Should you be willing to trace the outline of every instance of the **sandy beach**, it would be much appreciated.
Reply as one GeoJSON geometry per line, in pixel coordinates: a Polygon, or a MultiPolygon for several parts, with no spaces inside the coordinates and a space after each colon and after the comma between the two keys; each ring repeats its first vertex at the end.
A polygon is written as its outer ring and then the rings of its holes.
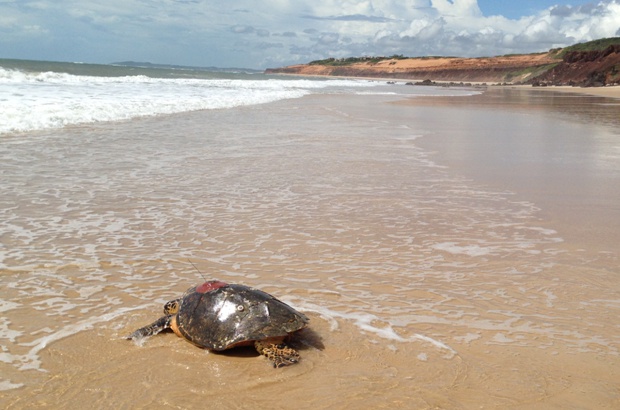
{"type": "Polygon", "coordinates": [[[594,87],[581,87],[559,86],[540,87],[522,86],[513,86],[516,87],[525,88],[529,89],[534,88],[538,90],[553,92],[570,93],[576,93],[596,96],[616,99],[620,99],[620,86],[594,87]]]}
{"type": "Polygon", "coordinates": [[[72,127],[3,140],[2,161],[3,218],[21,234],[3,239],[7,249],[0,293],[2,351],[0,355],[0,404],[7,409],[160,408],[445,409],[614,409],[620,406],[619,252],[620,234],[620,123],[617,88],[578,89],[490,87],[486,90],[443,89],[430,96],[410,95],[413,87],[397,84],[358,94],[318,95],[260,105],[72,127]],[[310,316],[310,328],[293,341],[303,359],[295,366],[275,370],[248,348],[224,354],[209,353],[165,332],[137,344],[122,337],[160,317],[163,304],[202,280],[188,259],[207,277],[259,287],[310,316]],[[587,94],[604,91],[609,98],[587,94]]]}

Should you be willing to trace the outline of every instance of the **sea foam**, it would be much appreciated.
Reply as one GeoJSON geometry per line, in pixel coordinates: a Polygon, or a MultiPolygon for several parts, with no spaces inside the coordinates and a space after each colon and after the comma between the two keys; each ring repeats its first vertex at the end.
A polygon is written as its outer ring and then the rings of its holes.
{"type": "Polygon", "coordinates": [[[299,98],[308,94],[335,87],[372,87],[379,84],[367,81],[345,80],[320,81],[301,79],[271,79],[264,77],[254,79],[153,78],[141,75],[114,77],[99,77],[50,72],[33,73],[19,70],[9,70],[0,67],[0,113],[0,134],[37,130],[104,121],[118,121],[140,117],[209,109],[222,109],[275,102],[279,100],[299,98]]]}

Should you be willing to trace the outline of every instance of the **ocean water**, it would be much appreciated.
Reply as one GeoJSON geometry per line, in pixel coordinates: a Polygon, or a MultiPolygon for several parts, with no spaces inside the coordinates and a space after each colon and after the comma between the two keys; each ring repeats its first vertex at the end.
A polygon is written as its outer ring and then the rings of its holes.
{"type": "MultiPolygon", "coordinates": [[[[207,403],[225,408],[288,407],[292,402],[301,408],[458,408],[501,407],[612,408],[617,401],[620,353],[618,254],[579,234],[606,224],[599,219],[574,218],[569,230],[550,205],[565,200],[538,192],[559,164],[593,181],[615,182],[617,134],[614,124],[591,125],[589,117],[575,116],[542,94],[533,110],[530,90],[513,92],[413,87],[365,81],[270,78],[255,74],[223,73],[146,76],[116,71],[113,77],[34,70],[24,66],[4,68],[3,107],[33,106],[40,112],[56,112],[40,121],[16,108],[0,140],[0,402],[6,408],[62,407],[193,408],[207,403]],[[122,337],[160,317],[163,304],[206,278],[246,284],[269,292],[310,316],[310,328],[294,340],[303,360],[297,365],[275,370],[249,350],[212,354],[165,332],[136,344],[122,337]],[[511,168],[534,159],[546,171],[522,177],[539,182],[524,185],[511,168]],[[510,150],[490,149],[486,138],[511,129],[510,150]],[[566,152],[542,156],[559,141],[572,141],[566,152]],[[573,154],[594,146],[581,161],[572,161],[573,154]],[[477,156],[462,147],[465,140],[477,146],[477,156]],[[535,135],[541,138],[536,150],[530,145],[535,135]],[[511,162],[496,160],[508,151],[511,162]],[[599,173],[596,164],[605,164],[606,173],[599,173]]],[[[614,218],[617,206],[612,188],[598,195],[596,213],[614,218]]],[[[585,108],[604,103],[613,124],[614,101],[580,99],[585,108]]],[[[561,182],[579,188],[569,176],[561,182]]]]}
{"type": "Polygon", "coordinates": [[[143,69],[132,67],[8,60],[0,60],[0,135],[105,121],[129,120],[133,118],[209,109],[227,109],[241,106],[261,104],[287,99],[299,98],[313,93],[330,92],[374,92],[366,90],[375,88],[384,83],[362,80],[327,80],[267,77],[259,73],[247,73],[220,71],[168,69],[143,69]]]}

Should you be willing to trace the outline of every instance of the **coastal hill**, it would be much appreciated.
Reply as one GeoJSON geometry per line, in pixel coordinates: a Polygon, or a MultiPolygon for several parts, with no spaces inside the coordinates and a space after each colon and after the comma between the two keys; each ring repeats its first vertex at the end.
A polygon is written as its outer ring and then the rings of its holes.
{"type": "Polygon", "coordinates": [[[546,85],[599,86],[620,84],[620,37],[616,37],[577,44],[569,47],[553,49],[543,53],[474,58],[444,57],[424,57],[410,58],[401,56],[381,57],[355,57],[343,59],[329,59],[313,61],[309,63],[265,70],[266,74],[285,74],[383,78],[461,82],[478,82],[546,85]]]}

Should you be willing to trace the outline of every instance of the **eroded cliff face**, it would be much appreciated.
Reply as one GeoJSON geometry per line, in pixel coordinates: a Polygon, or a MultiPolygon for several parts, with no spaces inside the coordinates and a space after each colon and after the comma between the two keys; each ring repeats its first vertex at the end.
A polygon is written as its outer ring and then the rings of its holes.
{"type": "Polygon", "coordinates": [[[431,79],[435,81],[501,82],[508,81],[523,81],[547,69],[558,61],[545,54],[541,54],[484,58],[424,58],[388,59],[377,62],[365,62],[343,65],[304,64],[265,70],[270,74],[279,74],[316,75],[354,77],[391,78],[418,80],[431,79]]]}
{"type": "Polygon", "coordinates": [[[601,51],[574,51],[565,54],[561,62],[542,74],[532,79],[530,83],[541,85],[547,84],[552,85],[604,86],[607,85],[612,85],[620,83],[620,44],[618,45],[612,45],[601,51]]]}
{"type": "Polygon", "coordinates": [[[351,64],[305,64],[265,70],[270,74],[287,74],[356,77],[416,80],[430,79],[434,81],[503,83],[514,83],[540,85],[568,85],[599,86],[620,83],[620,44],[611,46],[601,51],[575,51],[566,53],[562,58],[556,57],[561,54],[556,49],[547,53],[486,58],[421,58],[387,59],[376,62],[359,62],[351,64]]]}

